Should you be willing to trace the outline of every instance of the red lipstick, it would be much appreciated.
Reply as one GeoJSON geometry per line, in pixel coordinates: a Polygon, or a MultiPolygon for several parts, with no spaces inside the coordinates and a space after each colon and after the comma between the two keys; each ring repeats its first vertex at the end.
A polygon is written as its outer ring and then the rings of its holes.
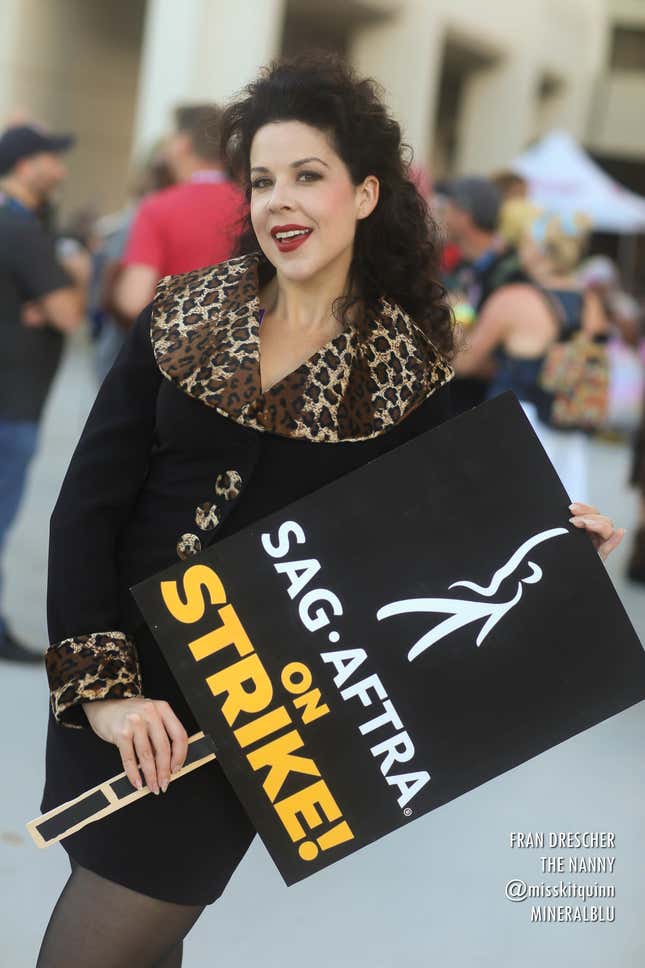
{"type": "Polygon", "coordinates": [[[309,227],[295,224],[279,225],[272,228],[270,233],[280,252],[289,252],[301,246],[308,238],[311,234],[313,230],[309,227]]]}

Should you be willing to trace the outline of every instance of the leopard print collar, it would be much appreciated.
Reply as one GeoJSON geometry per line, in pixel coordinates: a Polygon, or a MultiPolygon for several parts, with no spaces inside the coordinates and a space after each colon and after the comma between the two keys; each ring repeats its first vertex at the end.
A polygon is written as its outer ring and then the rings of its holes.
{"type": "Polygon", "coordinates": [[[369,339],[352,327],[334,338],[291,374],[264,393],[261,389],[259,359],[259,266],[264,254],[257,252],[181,275],[165,277],[159,282],[153,304],[151,335],[155,358],[163,375],[183,391],[240,424],[261,431],[318,442],[358,441],[375,437],[393,427],[454,375],[452,367],[402,309],[382,298],[379,310],[368,319],[369,339]]]}

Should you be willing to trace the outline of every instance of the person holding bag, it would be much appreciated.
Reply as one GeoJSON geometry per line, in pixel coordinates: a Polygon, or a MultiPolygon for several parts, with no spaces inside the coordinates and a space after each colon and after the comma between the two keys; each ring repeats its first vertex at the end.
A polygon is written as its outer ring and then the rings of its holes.
{"type": "Polygon", "coordinates": [[[596,426],[606,409],[607,397],[605,350],[596,343],[606,332],[606,319],[599,299],[594,292],[584,292],[575,275],[588,233],[588,221],[582,217],[567,219],[527,207],[527,222],[522,233],[519,248],[523,263],[533,282],[502,286],[491,298],[458,353],[454,364],[457,373],[474,373],[494,360],[497,368],[487,395],[489,399],[509,389],[514,391],[569,494],[588,500],[588,467],[586,430],[596,426]]]}

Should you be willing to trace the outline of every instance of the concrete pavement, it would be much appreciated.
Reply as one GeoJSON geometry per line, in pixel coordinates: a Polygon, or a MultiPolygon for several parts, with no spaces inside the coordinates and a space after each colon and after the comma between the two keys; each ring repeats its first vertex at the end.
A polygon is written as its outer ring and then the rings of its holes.
{"type": "MultiPolygon", "coordinates": [[[[257,838],[221,900],[206,910],[186,941],[184,968],[249,968],[260,963],[271,968],[329,968],[454,968],[544,968],[641,968],[645,961],[645,888],[642,873],[645,860],[644,783],[645,704],[640,704],[488,783],[300,885],[287,890],[257,838]],[[510,831],[612,831],[616,836],[614,876],[577,876],[577,881],[615,884],[616,921],[608,924],[530,924],[528,904],[512,904],[504,898],[504,885],[510,878],[554,882],[539,872],[539,857],[549,851],[512,851],[508,845],[510,831]]],[[[0,732],[4,779],[0,823],[0,968],[33,968],[46,922],[69,871],[65,852],[58,846],[39,852],[28,838],[23,824],[38,814],[42,783],[48,694],[44,669],[25,669],[3,663],[0,732]]],[[[48,518],[72,450],[95,391],[87,341],[80,336],[71,341],[49,405],[39,455],[33,467],[26,497],[7,549],[6,611],[17,633],[43,650],[47,643],[44,604],[48,518]]],[[[636,518],[636,496],[625,487],[629,458],[626,447],[596,443],[593,449],[592,500],[631,530],[636,518]]],[[[641,639],[645,639],[645,589],[628,585],[622,580],[627,542],[609,561],[609,571],[641,639]]]]}

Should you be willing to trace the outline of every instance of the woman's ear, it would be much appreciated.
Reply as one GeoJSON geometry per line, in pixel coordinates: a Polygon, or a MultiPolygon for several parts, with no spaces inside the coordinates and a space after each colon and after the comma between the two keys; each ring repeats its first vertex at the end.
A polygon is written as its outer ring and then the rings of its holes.
{"type": "Polygon", "coordinates": [[[372,175],[368,175],[357,189],[357,219],[363,219],[370,215],[377,205],[380,187],[378,179],[372,175]]]}

